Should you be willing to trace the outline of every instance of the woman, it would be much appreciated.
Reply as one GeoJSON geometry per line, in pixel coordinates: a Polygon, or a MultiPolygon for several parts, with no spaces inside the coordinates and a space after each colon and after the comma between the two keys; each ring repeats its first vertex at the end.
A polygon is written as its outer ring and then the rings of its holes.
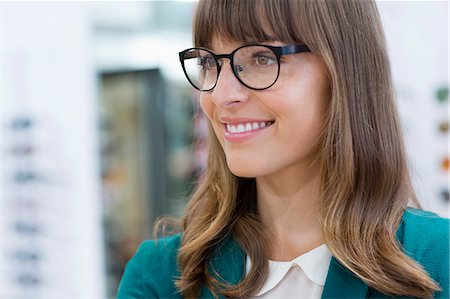
{"type": "Polygon", "coordinates": [[[328,298],[449,297],[449,221],[430,213],[407,207],[409,201],[418,206],[411,185],[396,107],[387,52],[380,19],[373,1],[248,0],[200,0],[193,23],[195,47],[179,53],[183,68],[190,83],[201,92],[201,105],[210,123],[209,158],[204,179],[188,205],[180,234],[153,241],[144,242],[128,264],[118,292],[118,298],[190,298],[203,297],[328,298]]]}

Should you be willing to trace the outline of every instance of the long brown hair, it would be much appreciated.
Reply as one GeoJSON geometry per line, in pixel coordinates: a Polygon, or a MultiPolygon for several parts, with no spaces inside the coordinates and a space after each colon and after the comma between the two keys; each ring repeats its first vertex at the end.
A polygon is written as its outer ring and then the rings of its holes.
{"type": "MultiPolygon", "coordinates": [[[[263,41],[275,38],[286,43],[304,43],[324,61],[330,76],[332,97],[326,116],[326,121],[321,148],[321,221],[325,242],[336,259],[371,287],[389,295],[429,297],[440,288],[420,265],[403,253],[396,240],[396,231],[409,200],[418,206],[411,184],[399,119],[395,102],[389,62],[381,22],[375,3],[369,0],[199,0],[194,21],[194,42],[196,46],[208,47],[213,37],[245,43],[251,41],[263,41]]],[[[210,130],[208,165],[204,178],[188,205],[182,227],[183,235],[178,257],[181,274],[176,284],[183,296],[187,298],[197,297],[204,283],[213,293],[231,297],[248,297],[262,286],[268,273],[266,240],[261,239],[262,225],[257,213],[255,180],[236,177],[228,169],[223,151],[214,133],[210,130]],[[212,273],[209,262],[220,243],[231,234],[252,261],[252,269],[237,286],[226,285],[212,273]]]]}

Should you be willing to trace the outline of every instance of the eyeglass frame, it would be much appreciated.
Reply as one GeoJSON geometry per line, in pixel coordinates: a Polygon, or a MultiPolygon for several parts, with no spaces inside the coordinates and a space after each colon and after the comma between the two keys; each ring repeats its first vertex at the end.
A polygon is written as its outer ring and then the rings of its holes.
{"type": "Polygon", "coordinates": [[[210,50],[206,48],[202,47],[193,47],[179,52],[179,57],[182,68],[185,75],[190,84],[196,89],[202,92],[207,92],[211,91],[216,87],[221,70],[221,65],[218,60],[220,59],[226,58],[230,60],[230,65],[233,73],[240,83],[246,87],[253,90],[263,90],[267,89],[271,87],[277,82],[280,72],[281,65],[280,60],[283,55],[293,54],[307,52],[311,52],[308,46],[304,44],[294,44],[282,46],[275,46],[260,44],[254,43],[256,44],[249,44],[241,46],[237,48],[228,54],[215,54],[210,50]],[[278,68],[276,77],[273,83],[266,87],[262,88],[255,88],[248,85],[241,79],[237,73],[234,63],[234,54],[239,50],[246,47],[250,47],[252,46],[258,46],[265,47],[271,50],[275,55],[277,59],[278,68]],[[202,50],[210,53],[216,62],[217,74],[214,85],[209,89],[202,90],[195,85],[190,79],[185,67],[184,60],[184,56],[187,52],[192,50],[202,50]]]}

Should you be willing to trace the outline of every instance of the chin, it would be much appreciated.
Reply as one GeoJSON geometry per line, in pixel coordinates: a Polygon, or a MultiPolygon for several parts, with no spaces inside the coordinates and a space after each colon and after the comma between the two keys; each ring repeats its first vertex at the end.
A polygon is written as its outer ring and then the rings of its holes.
{"type": "Polygon", "coordinates": [[[256,165],[246,165],[243,163],[227,163],[228,167],[231,173],[238,177],[247,178],[255,178],[264,175],[264,172],[259,168],[254,166],[258,166],[256,165]]]}
{"type": "Polygon", "coordinates": [[[254,173],[244,170],[242,171],[235,171],[231,169],[230,170],[236,177],[247,178],[255,178],[256,176],[255,177],[254,173]]]}

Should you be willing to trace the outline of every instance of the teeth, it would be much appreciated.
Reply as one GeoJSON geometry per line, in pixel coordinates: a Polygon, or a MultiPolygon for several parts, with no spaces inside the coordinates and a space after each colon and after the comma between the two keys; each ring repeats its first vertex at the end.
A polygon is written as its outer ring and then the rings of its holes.
{"type": "Polygon", "coordinates": [[[248,123],[235,125],[227,124],[226,127],[227,131],[231,133],[239,133],[248,132],[254,130],[263,129],[272,123],[270,122],[255,122],[251,123],[248,123]]]}

